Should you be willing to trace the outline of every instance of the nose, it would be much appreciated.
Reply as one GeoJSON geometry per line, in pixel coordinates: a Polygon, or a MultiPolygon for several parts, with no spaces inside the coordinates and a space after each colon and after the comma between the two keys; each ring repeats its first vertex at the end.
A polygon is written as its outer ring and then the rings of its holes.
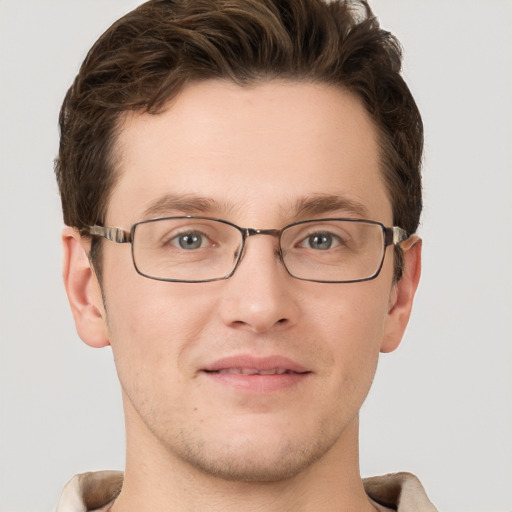
{"type": "Polygon", "coordinates": [[[293,291],[298,281],[289,275],[280,258],[278,248],[278,241],[273,236],[254,236],[247,240],[242,259],[233,275],[224,282],[225,286],[221,307],[221,314],[223,322],[231,327],[251,331],[255,333],[262,333],[275,329],[284,329],[295,324],[299,316],[299,307],[297,294],[293,291]]]}

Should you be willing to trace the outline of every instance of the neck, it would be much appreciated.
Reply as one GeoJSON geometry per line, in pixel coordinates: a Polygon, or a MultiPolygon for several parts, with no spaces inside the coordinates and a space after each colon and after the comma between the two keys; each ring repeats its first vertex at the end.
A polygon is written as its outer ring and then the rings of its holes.
{"type": "Polygon", "coordinates": [[[133,512],[143,510],[158,512],[173,510],[184,512],[203,510],[213,512],[229,510],[236,512],[284,512],[330,512],[344,510],[375,511],[364,491],[359,473],[358,454],[358,419],[355,418],[327,453],[307,467],[293,475],[283,479],[268,482],[256,481],[249,482],[229,480],[207,473],[182,460],[163,446],[139,421],[127,421],[127,454],[125,479],[122,490],[112,508],[112,512],[133,512]]]}

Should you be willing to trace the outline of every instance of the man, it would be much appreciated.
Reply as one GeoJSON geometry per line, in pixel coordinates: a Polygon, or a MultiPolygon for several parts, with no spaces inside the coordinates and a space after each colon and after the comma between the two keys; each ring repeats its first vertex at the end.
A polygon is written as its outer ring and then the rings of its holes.
{"type": "Polygon", "coordinates": [[[396,39],[381,29],[366,3],[311,0],[229,0],[149,1],[114,24],[93,46],[65,100],[60,116],[61,144],[56,169],[64,211],[64,280],[79,335],[90,347],[112,346],[123,395],[127,444],[126,471],[78,475],[65,487],[58,511],[100,510],[116,512],[176,510],[311,511],[435,511],[416,478],[406,473],[360,480],[358,458],[358,413],[373,379],[379,354],[397,348],[407,324],[420,273],[421,240],[415,234],[421,210],[422,123],[414,101],[400,74],[400,51],[396,39]]]}

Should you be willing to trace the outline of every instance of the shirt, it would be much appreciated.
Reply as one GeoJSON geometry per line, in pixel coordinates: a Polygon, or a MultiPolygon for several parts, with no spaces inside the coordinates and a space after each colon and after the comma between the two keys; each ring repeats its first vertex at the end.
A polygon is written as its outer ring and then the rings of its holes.
{"type": "MultiPolygon", "coordinates": [[[[98,471],[79,474],[72,478],[66,485],[62,493],[56,512],[107,512],[120,491],[123,481],[123,473],[119,471],[98,471]]],[[[365,491],[372,500],[381,505],[380,510],[384,511],[389,509],[401,512],[438,512],[428,498],[423,487],[417,477],[409,473],[402,472],[363,479],[365,491]]]]}

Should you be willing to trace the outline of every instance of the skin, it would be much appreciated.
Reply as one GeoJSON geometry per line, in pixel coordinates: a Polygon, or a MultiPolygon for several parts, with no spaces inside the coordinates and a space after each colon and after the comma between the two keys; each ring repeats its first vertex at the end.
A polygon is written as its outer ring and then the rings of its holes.
{"type": "MultiPolygon", "coordinates": [[[[112,346],[123,394],[127,436],[127,457],[124,487],[112,510],[116,512],[142,510],[239,510],[292,511],[375,510],[363,490],[358,465],[358,412],[370,388],[380,353],[396,349],[407,324],[420,272],[420,241],[414,236],[405,246],[405,275],[398,284],[393,284],[393,250],[389,246],[381,273],[375,280],[350,284],[323,284],[292,279],[276,256],[276,240],[269,236],[250,237],[241,265],[229,280],[198,284],[161,282],[141,277],[134,269],[128,244],[103,243],[103,287],[106,309],[87,255],[90,243],[71,228],[65,228],[63,238],[65,252],[64,279],[79,334],[91,347],[112,346]],[[203,371],[205,367],[222,358],[242,355],[250,357],[284,356],[307,370],[306,376],[276,390],[227,383],[203,371]]],[[[243,88],[225,81],[207,81],[188,86],[161,115],[129,114],[122,123],[116,147],[119,179],[110,199],[105,225],[129,229],[134,222],[157,215],[195,214],[223,218],[244,227],[277,228],[304,218],[334,216],[367,218],[392,226],[391,207],[381,173],[376,132],[360,102],[351,94],[328,85],[274,81],[243,88]],[[199,195],[210,200],[199,209],[165,204],[146,211],[167,193],[189,198],[199,195]],[[316,212],[296,212],[296,202],[304,198],[316,200],[316,212]],[[323,199],[329,193],[351,204],[330,209],[323,199]]]]}

